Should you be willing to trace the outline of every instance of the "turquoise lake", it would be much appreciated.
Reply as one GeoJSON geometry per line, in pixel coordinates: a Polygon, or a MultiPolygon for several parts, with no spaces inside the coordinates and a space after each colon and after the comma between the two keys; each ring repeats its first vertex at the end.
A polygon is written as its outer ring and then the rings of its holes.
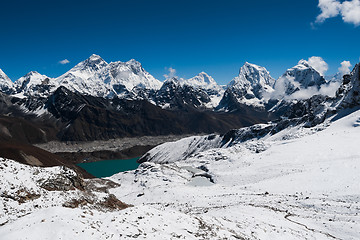
{"type": "Polygon", "coordinates": [[[109,160],[100,161],[96,162],[81,163],[77,165],[84,169],[91,174],[96,177],[100,178],[105,177],[109,177],[119,172],[122,172],[136,169],[139,165],[139,163],[135,162],[140,158],[135,158],[131,159],[109,160]]]}

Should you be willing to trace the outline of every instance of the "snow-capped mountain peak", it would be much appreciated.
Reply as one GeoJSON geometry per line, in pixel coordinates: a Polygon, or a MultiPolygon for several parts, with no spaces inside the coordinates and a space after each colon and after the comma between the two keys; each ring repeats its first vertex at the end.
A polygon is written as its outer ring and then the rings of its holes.
{"type": "Polygon", "coordinates": [[[30,71],[30,72],[26,74],[22,77],[15,81],[15,84],[20,82],[21,80],[28,79],[34,80],[37,79],[42,79],[49,78],[48,76],[40,74],[39,72],[35,71],[30,71]]]}
{"type": "Polygon", "coordinates": [[[240,69],[238,77],[236,77],[228,84],[227,89],[219,105],[219,109],[228,110],[232,110],[237,103],[244,104],[250,106],[258,107],[263,108],[265,103],[267,102],[273,90],[272,86],[273,86],[275,80],[271,76],[267,69],[263,67],[253,64],[246,62],[240,69]]]}
{"type": "Polygon", "coordinates": [[[8,94],[10,94],[14,92],[14,85],[10,78],[0,69],[0,92],[8,94]]]}
{"type": "Polygon", "coordinates": [[[165,88],[167,86],[171,85],[180,86],[180,83],[184,81],[184,79],[180,79],[177,77],[172,77],[167,79],[166,79],[162,85],[161,88],[165,88]]]}
{"type": "Polygon", "coordinates": [[[312,68],[312,67],[309,63],[309,62],[303,59],[302,59],[297,63],[299,64],[295,67],[299,67],[303,66],[307,68],[312,68]]]}
{"type": "Polygon", "coordinates": [[[200,73],[194,77],[183,81],[187,84],[195,87],[199,87],[208,88],[212,86],[217,85],[217,84],[213,78],[206,73],[204,72],[202,72],[200,73]]]}
{"type": "Polygon", "coordinates": [[[0,79],[2,82],[4,81],[8,82],[11,82],[11,80],[2,70],[1,68],[0,71],[0,79]]]}
{"type": "Polygon", "coordinates": [[[38,75],[39,73],[36,71],[31,71],[25,75],[23,76],[25,77],[34,75],[38,75]]]}
{"type": "Polygon", "coordinates": [[[128,65],[130,65],[135,66],[141,68],[142,66],[140,62],[134,59],[131,59],[125,63],[128,65]]]}
{"type": "Polygon", "coordinates": [[[109,64],[98,55],[94,54],[87,59],[81,62],[71,69],[69,72],[73,73],[75,75],[79,74],[84,74],[89,73],[87,74],[92,74],[100,70],[108,65],[109,64]]]}
{"type": "Polygon", "coordinates": [[[195,88],[203,89],[211,100],[205,105],[209,108],[215,108],[219,103],[225,91],[223,86],[219,86],[213,78],[205,72],[200,72],[199,74],[192,78],[186,80],[182,80],[182,84],[183,84],[194,87],[195,88]]]}
{"type": "Polygon", "coordinates": [[[53,79],[45,75],[43,75],[35,71],[31,71],[22,77],[17,80],[16,80],[14,84],[16,89],[17,95],[17,97],[30,96],[45,97],[53,91],[55,90],[58,85],[53,79]]]}
{"type": "Polygon", "coordinates": [[[93,54],[87,59],[79,63],[67,72],[58,78],[57,79],[57,80],[60,84],[67,81],[68,80],[72,80],[72,81],[76,80],[73,78],[79,78],[84,80],[88,79],[105,67],[109,64],[103,60],[100,56],[93,54]]]}
{"type": "Polygon", "coordinates": [[[324,77],[305,60],[300,60],[297,65],[287,70],[276,82],[274,86],[275,89],[278,94],[283,95],[285,92],[285,95],[291,95],[296,92],[302,89],[306,89],[310,87],[314,87],[319,89],[321,85],[326,83],[324,77]]]}
{"type": "Polygon", "coordinates": [[[229,86],[237,88],[247,88],[251,87],[254,88],[259,87],[264,88],[271,87],[274,83],[275,80],[271,77],[270,73],[268,72],[266,68],[253,64],[246,62],[245,63],[240,69],[239,74],[239,75],[232,80],[229,85],[229,86]]]}
{"type": "MultiPolygon", "coordinates": [[[[175,77],[170,78],[165,81],[162,86],[157,95],[160,99],[160,106],[168,106],[164,103],[164,99],[169,102],[173,102],[173,98],[177,98],[177,102],[185,103],[189,105],[193,105],[197,107],[208,108],[215,108],[219,103],[224,92],[224,88],[216,83],[214,79],[205,72],[201,72],[193,78],[187,79],[175,77]],[[184,99],[179,99],[182,97],[184,99]],[[177,93],[182,92],[179,94],[177,93]]],[[[171,106],[175,104],[170,104],[171,106]]]]}
{"type": "Polygon", "coordinates": [[[102,59],[99,55],[95,54],[92,54],[88,59],[92,61],[97,61],[98,59],[102,59]]]}
{"type": "MultiPolygon", "coordinates": [[[[237,99],[237,102],[249,105],[259,106],[263,106],[264,102],[264,97],[268,95],[273,91],[272,86],[274,83],[274,79],[270,75],[266,68],[253,64],[247,62],[240,68],[239,75],[232,80],[229,84],[227,88],[227,94],[225,94],[221,104],[229,105],[229,103],[224,104],[230,100],[225,98],[237,99]]],[[[227,108],[226,105],[222,107],[227,108]]]]}
{"type": "Polygon", "coordinates": [[[72,91],[76,91],[84,94],[96,96],[102,96],[108,92],[102,80],[94,77],[95,76],[106,67],[108,66],[108,63],[102,59],[99,55],[93,54],[87,59],[77,64],[77,65],[61,76],[55,79],[59,86],[63,86],[67,88],[72,91]]]}
{"type": "Polygon", "coordinates": [[[39,73],[36,71],[32,71],[28,73],[22,77],[15,81],[16,86],[17,85],[20,85],[26,81],[35,81],[33,82],[40,80],[44,80],[45,78],[49,78],[45,75],[43,75],[39,73]]]}
{"type": "Polygon", "coordinates": [[[112,62],[99,74],[99,78],[102,78],[105,83],[110,85],[110,89],[112,89],[117,95],[121,94],[121,91],[125,90],[130,92],[136,89],[134,88],[153,89],[160,89],[162,83],[156,79],[142,67],[141,63],[135,60],[136,59],[132,59],[126,62],[116,61],[118,62],[112,62]]]}

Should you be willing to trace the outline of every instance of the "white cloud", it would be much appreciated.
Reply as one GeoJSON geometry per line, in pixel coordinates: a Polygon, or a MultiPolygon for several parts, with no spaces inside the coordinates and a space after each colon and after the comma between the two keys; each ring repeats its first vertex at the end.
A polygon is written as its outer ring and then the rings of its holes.
{"type": "Polygon", "coordinates": [[[360,0],[353,0],[351,1],[346,1],[342,3],[341,13],[342,15],[342,19],[345,21],[343,22],[352,23],[357,26],[360,25],[360,0]]]}
{"type": "Polygon", "coordinates": [[[341,15],[342,18],[344,22],[353,24],[356,26],[360,25],[360,0],[357,0],[345,1],[341,3],[339,0],[319,0],[319,2],[318,6],[321,10],[321,13],[317,16],[316,21],[316,23],[321,23],[325,21],[326,19],[334,17],[341,15]]]}
{"type": "Polygon", "coordinates": [[[328,69],[328,65],[323,59],[323,58],[317,56],[313,56],[308,59],[308,64],[314,68],[316,70],[323,76],[328,69]]]}
{"type": "Polygon", "coordinates": [[[70,61],[66,59],[59,61],[59,63],[63,65],[70,63],[70,61]]]}
{"type": "Polygon", "coordinates": [[[319,92],[319,90],[315,87],[309,87],[306,89],[301,89],[298,91],[297,91],[289,96],[286,96],[285,99],[289,101],[290,100],[302,100],[311,98],[313,96],[318,94],[319,92]]]}
{"type": "Polygon", "coordinates": [[[163,76],[167,79],[171,78],[176,77],[176,69],[175,69],[171,67],[170,68],[166,68],[169,72],[169,74],[164,74],[163,76]]]}
{"type": "Polygon", "coordinates": [[[337,91],[341,85],[341,81],[336,81],[338,82],[330,82],[332,83],[322,85],[319,91],[319,94],[332,97],[335,97],[337,91]]]}
{"type": "Polygon", "coordinates": [[[279,99],[283,97],[285,93],[287,85],[286,87],[286,84],[287,78],[282,76],[283,77],[281,77],[275,81],[274,87],[274,91],[271,93],[269,98],[274,99],[279,99]]]}
{"type": "Polygon", "coordinates": [[[349,68],[352,66],[350,62],[351,61],[344,61],[341,63],[341,67],[338,68],[339,72],[343,75],[350,73],[351,69],[349,68]]]}
{"type": "Polygon", "coordinates": [[[335,97],[336,93],[336,92],[339,88],[342,82],[338,81],[336,82],[332,82],[328,84],[323,84],[319,90],[316,86],[305,88],[307,89],[301,89],[297,91],[289,96],[285,96],[285,99],[289,101],[292,100],[301,100],[308,99],[315,95],[322,95],[331,97],[335,97]]]}
{"type": "Polygon", "coordinates": [[[338,15],[339,15],[341,7],[341,3],[336,0],[319,0],[319,2],[318,6],[321,10],[321,14],[317,16],[316,21],[317,22],[323,22],[327,19],[330,18],[335,17],[338,15]]]}

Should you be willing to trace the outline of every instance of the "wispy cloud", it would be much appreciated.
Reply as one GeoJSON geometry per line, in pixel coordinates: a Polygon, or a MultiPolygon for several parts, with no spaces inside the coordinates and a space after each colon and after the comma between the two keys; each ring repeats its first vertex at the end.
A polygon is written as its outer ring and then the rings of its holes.
{"type": "Polygon", "coordinates": [[[323,77],[326,72],[327,72],[328,68],[328,64],[323,60],[323,58],[316,56],[312,56],[314,57],[310,57],[308,60],[309,65],[313,67],[316,71],[317,70],[323,77]]]}
{"type": "Polygon", "coordinates": [[[170,72],[167,74],[162,75],[167,79],[169,79],[173,77],[176,77],[176,69],[175,69],[171,67],[169,68],[164,68],[170,72]]]}
{"type": "Polygon", "coordinates": [[[65,59],[58,62],[63,65],[70,63],[71,62],[67,59],[65,59]]]}
{"type": "MultiPolygon", "coordinates": [[[[285,95],[284,93],[287,86],[286,83],[289,80],[279,78],[275,86],[275,90],[270,96],[270,98],[275,99],[279,99],[283,98],[288,101],[295,100],[300,100],[307,99],[315,95],[323,95],[327,96],[334,97],[341,84],[341,81],[332,82],[328,84],[323,84],[319,89],[315,86],[304,89],[302,88],[294,93],[290,95],[285,95]]],[[[292,80],[289,81],[297,87],[300,87],[299,83],[292,80]]]]}
{"type": "Polygon", "coordinates": [[[321,10],[321,12],[317,17],[315,22],[318,23],[323,23],[326,19],[335,17],[339,15],[341,15],[342,18],[344,22],[354,24],[355,26],[359,26],[360,24],[360,0],[356,0],[346,1],[341,2],[338,0],[319,0],[319,2],[318,6],[321,10]]]}

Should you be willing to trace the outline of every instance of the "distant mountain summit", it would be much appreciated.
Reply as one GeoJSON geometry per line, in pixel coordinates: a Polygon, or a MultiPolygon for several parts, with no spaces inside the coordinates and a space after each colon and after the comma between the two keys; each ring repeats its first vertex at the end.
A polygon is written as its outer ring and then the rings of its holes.
{"type": "Polygon", "coordinates": [[[268,91],[273,85],[275,81],[267,70],[266,68],[253,64],[247,62],[240,68],[239,75],[232,80],[229,84],[229,87],[238,89],[244,91],[244,93],[249,93],[253,95],[258,98],[263,98],[262,93],[268,91]]]}
{"type": "Polygon", "coordinates": [[[14,93],[15,89],[14,90],[14,85],[10,78],[0,69],[0,90],[1,92],[6,94],[10,94],[14,93]]]}
{"type": "Polygon", "coordinates": [[[91,57],[80,63],[63,75],[56,79],[60,86],[64,86],[70,90],[89,95],[99,97],[113,98],[114,97],[131,97],[136,96],[138,91],[141,89],[159,89],[162,83],[146,71],[145,71],[140,63],[133,59],[127,62],[120,62],[122,61],[107,63],[99,56],[93,54],[91,57]]]}
{"type": "Polygon", "coordinates": [[[44,97],[49,95],[52,89],[56,88],[57,84],[54,80],[50,78],[35,71],[30,72],[24,76],[18,79],[14,84],[19,97],[26,96],[31,96],[44,97]]]}
{"type": "Polygon", "coordinates": [[[97,78],[102,79],[107,86],[111,93],[108,97],[115,95],[120,97],[131,92],[133,92],[136,96],[139,89],[156,90],[160,89],[162,83],[146,71],[138,61],[132,59],[127,62],[113,62],[103,69],[100,73],[96,75],[97,78]]]}
{"type": "Polygon", "coordinates": [[[213,78],[206,73],[202,72],[197,75],[189,79],[174,77],[165,80],[160,89],[156,93],[152,99],[154,103],[164,108],[175,109],[194,108],[207,109],[211,109],[215,108],[218,104],[224,92],[223,87],[218,85],[213,78]]]}
{"type": "Polygon", "coordinates": [[[314,87],[320,90],[320,86],[326,83],[324,77],[316,70],[305,60],[300,60],[297,65],[287,70],[275,83],[274,87],[277,91],[278,97],[282,95],[288,96],[298,91],[303,89],[307,89],[310,87],[314,87]]]}
{"type": "Polygon", "coordinates": [[[215,108],[219,103],[225,91],[224,86],[219,86],[216,82],[211,76],[204,72],[200,73],[194,77],[186,80],[183,80],[183,83],[189,86],[191,86],[195,88],[199,88],[205,91],[210,99],[210,102],[209,102],[204,105],[208,108],[215,108]]]}
{"type": "Polygon", "coordinates": [[[109,64],[103,60],[100,56],[93,54],[87,59],[81,62],[67,72],[61,76],[55,79],[59,86],[65,87],[72,91],[76,91],[80,93],[95,96],[104,96],[107,91],[106,87],[102,80],[98,78],[94,78],[95,75],[99,73],[104,68],[109,64]]]}
{"type": "Polygon", "coordinates": [[[247,62],[240,68],[239,75],[232,80],[228,85],[224,95],[219,105],[218,109],[228,110],[230,111],[236,109],[236,104],[241,104],[251,106],[258,108],[264,108],[265,104],[269,98],[271,93],[274,91],[272,87],[275,81],[271,76],[269,72],[263,67],[253,64],[247,62]]]}
{"type": "Polygon", "coordinates": [[[205,72],[202,72],[197,75],[196,76],[189,79],[181,79],[182,84],[185,84],[194,87],[206,89],[216,89],[219,87],[215,80],[205,72]]]}
{"type": "Polygon", "coordinates": [[[159,106],[165,109],[175,109],[198,108],[206,108],[209,103],[211,106],[211,99],[209,95],[206,90],[201,87],[196,87],[196,84],[189,84],[189,80],[185,80],[175,77],[168,79],[163,83],[162,87],[158,90],[152,100],[159,106]]]}

